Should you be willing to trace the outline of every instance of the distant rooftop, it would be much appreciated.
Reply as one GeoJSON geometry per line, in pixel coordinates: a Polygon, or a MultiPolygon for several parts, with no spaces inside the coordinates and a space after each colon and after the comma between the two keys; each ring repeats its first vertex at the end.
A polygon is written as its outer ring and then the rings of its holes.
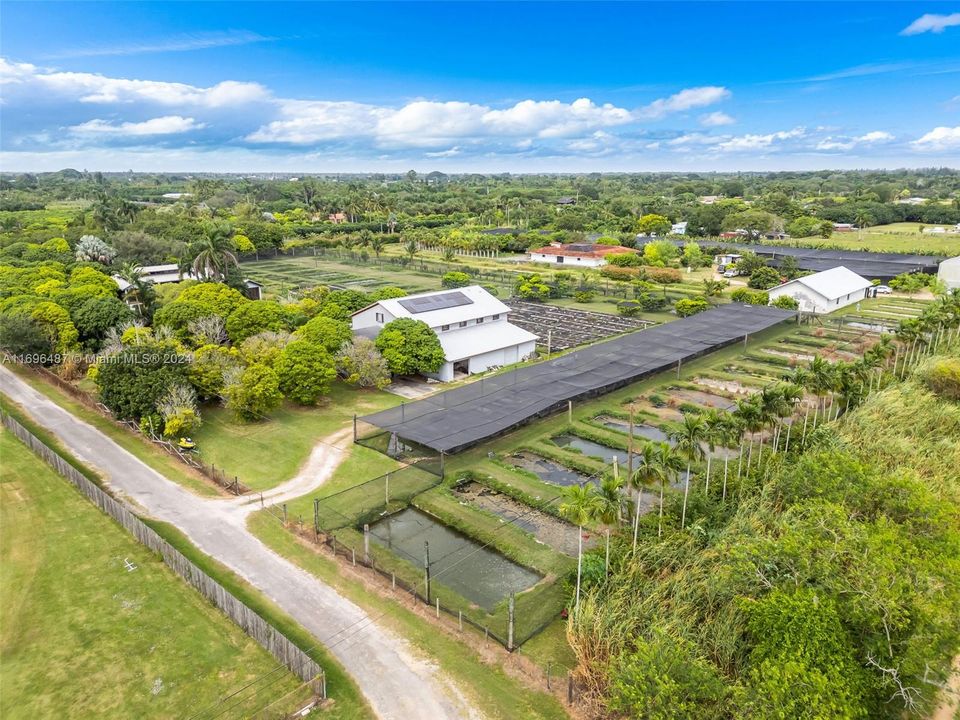
{"type": "Polygon", "coordinates": [[[599,258],[614,254],[636,253],[634,249],[621,246],[589,243],[573,243],[565,245],[554,244],[529,251],[537,254],[599,258]]]}

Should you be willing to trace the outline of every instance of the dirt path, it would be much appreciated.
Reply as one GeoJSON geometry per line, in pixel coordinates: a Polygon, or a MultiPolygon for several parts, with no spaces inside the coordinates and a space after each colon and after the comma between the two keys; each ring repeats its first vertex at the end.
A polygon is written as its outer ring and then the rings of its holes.
{"type": "MultiPolygon", "coordinates": [[[[260,505],[238,504],[234,499],[200,498],[150,468],[98,430],[70,414],[32,388],[6,368],[0,367],[0,390],[23,408],[35,422],[54,434],[72,454],[101,473],[113,491],[127,499],[150,516],[177,526],[202,552],[214,557],[267,595],[329,649],[353,677],[378,717],[384,720],[403,720],[416,717],[447,719],[483,717],[479,710],[469,705],[432,662],[418,657],[406,641],[379,625],[365,611],[310,574],[273,552],[246,529],[247,514],[260,505]]],[[[277,499],[302,494],[327,479],[343,455],[335,435],[332,444],[320,443],[296,477],[275,489],[277,499]]]]}
{"type": "Polygon", "coordinates": [[[294,477],[266,491],[230,499],[225,502],[238,506],[248,513],[260,507],[261,499],[267,504],[280,504],[303,496],[321,487],[332,475],[336,468],[346,455],[351,444],[352,432],[351,428],[345,428],[317,441],[311,453],[294,477]]]}

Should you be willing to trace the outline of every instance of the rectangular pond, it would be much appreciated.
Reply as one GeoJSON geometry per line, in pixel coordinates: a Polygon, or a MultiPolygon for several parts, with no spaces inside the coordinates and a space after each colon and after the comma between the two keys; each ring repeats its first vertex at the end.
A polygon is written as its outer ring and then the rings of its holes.
{"type": "Polygon", "coordinates": [[[520,592],[534,586],[543,576],[513,562],[499,553],[448,527],[420,510],[411,507],[386,517],[370,526],[371,541],[394,552],[416,567],[422,567],[425,541],[429,543],[432,577],[468,600],[489,611],[512,592],[520,592]]]}
{"type": "MultiPolygon", "coordinates": [[[[578,450],[585,456],[598,458],[605,463],[610,463],[615,455],[620,466],[625,467],[627,463],[628,454],[626,450],[614,448],[570,434],[561,434],[551,438],[552,442],[561,447],[578,450]]],[[[633,453],[635,463],[639,461],[637,453],[633,453]]]]}
{"type": "MultiPolygon", "coordinates": [[[[570,434],[564,434],[552,437],[552,442],[560,446],[578,449],[585,455],[601,459],[606,463],[612,462],[612,456],[616,456],[621,472],[626,474],[628,453],[624,450],[614,448],[570,434]]],[[[686,480],[687,474],[685,469],[677,474],[675,482],[670,484],[676,486],[686,480]]],[[[642,461],[641,456],[634,452],[633,454],[634,468],[638,468],[642,461]]]]}
{"type": "MultiPolygon", "coordinates": [[[[668,441],[666,433],[658,427],[646,424],[639,423],[635,423],[633,429],[634,437],[641,438],[654,442],[664,442],[668,441]]],[[[596,422],[600,423],[605,427],[629,435],[629,422],[615,417],[601,415],[595,418],[596,422]]]]}
{"type": "Polygon", "coordinates": [[[533,473],[543,481],[551,484],[565,487],[582,484],[588,481],[588,477],[579,472],[566,467],[559,463],[536,454],[527,452],[520,452],[506,458],[507,462],[519,468],[533,473]]]}

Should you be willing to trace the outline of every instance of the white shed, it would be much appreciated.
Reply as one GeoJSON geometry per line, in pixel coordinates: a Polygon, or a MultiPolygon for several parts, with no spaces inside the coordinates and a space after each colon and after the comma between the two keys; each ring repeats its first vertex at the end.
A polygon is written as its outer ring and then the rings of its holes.
{"type": "Polygon", "coordinates": [[[800,312],[826,314],[848,305],[861,301],[866,297],[867,289],[873,285],[870,281],[842,266],[792,280],[770,289],[768,293],[771,302],[780,296],[789,296],[798,301],[800,312]]]}
{"type": "MultiPolygon", "coordinates": [[[[944,284],[947,289],[953,289],[960,288],[960,256],[949,258],[940,263],[938,269],[938,280],[944,284]]],[[[957,228],[960,229],[960,224],[957,228]]]]}
{"type": "Polygon", "coordinates": [[[474,374],[527,359],[535,353],[537,336],[508,322],[509,307],[481,287],[476,285],[453,290],[425,293],[380,301],[353,314],[352,325],[354,333],[375,338],[386,324],[398,318],[410,318],[425,322],[437,335],[445,355],[445,363],[433,377],[445,382],[452,381],[457,373],[474,374]]]}

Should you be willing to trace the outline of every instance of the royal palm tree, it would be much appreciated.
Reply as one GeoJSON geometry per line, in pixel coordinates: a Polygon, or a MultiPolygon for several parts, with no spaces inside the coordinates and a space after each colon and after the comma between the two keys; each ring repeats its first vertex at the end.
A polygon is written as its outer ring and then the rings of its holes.
{"type": "MultiPolygon", "coordinates": [[[[756,395],[751,397],[739,400],[735,411],[734,411],[744,431],[750,432],[750,443],[748,452],[747,469],[748,473],[751,464],[752,458],[753,443],[755,438],[755,434],[763,429],[766,421],[760,403],[755,399],[756,395]]],[[[741,447],[741,457],[742,455],[742,445],[741,447]]]]}
{"type": "MultiPolygon", "coordinates": [[[[780,385],[781,404],[779,405],[778,422],[778,439],[782,432],[782,421],[792,416],[803,398],[803,389],[799,386],[790,382],[780,385]]],[[[788,427],[788,443],[789,441],[789,427],[792,427],[792,421],[788,427]]],[[[778,441],[775,441],[775,449],[778,445],[778,441]]]]}
{"type": "Polygon", "coordinates": [[[199,278],[210,279],[221,281],[225,279],[230,268],[239,268],[239,263],[235,254],[235,246],[232,239],[232,229],[227,223],[208,223],[204,229],[204,237],[192,247],[193,257],[191,265],[194,274],[199,278]]]}
{"type": "Polygon", "coordinates": [[[687,460],[681,523],[681,528],[685,527],[686,510],[689,491],[691,467],[693,463],[701,461],[704,456],[703,444],[706,438],[706,424],[700,415],[692,413],[684,413],[682,422],[668,433],[669,438],[675,443],[675,451],[687,460]]]}
{"type": "Polygon", "coordinates": [[[705,441],[708,450],[707,455],[707,463],[704,494],[708,494],[710,481],[712,458],[718,443],[722,442],[724,428],[726,424],[726,412],[711,408],[704,412],[702,416],[705,424],[705,441]]]}
{"type": "MultiPolygon", "coordinates": [[[[736,446],[740,447],[740,455],[742,459],[742,440],[744,432],[744,428],[738,417],[734,414],[729,412],[725,414],[724,423],[720,430],[721,444],[727,448],[732,448],[736,446]]],[[[727,493],[727,485],[729,470],[729,453],[724,455],[724,472],[722,494],[722,500],[725,501],[727,493]]]]}
{"type": "Polygon", "coordinates": [[[664,477],[667,471],[659,461],[656,444],[651,443],[645,443],[639,457],[640,465],[633,473],[630,479],[630,487],[638,492],[634,502],[633,539],[633,548],[636,548],[641,502],[644,488],[652,485],[656,482],[661,482],[661,509],[662,507],[662,485],[664,477]]]}
{"type": "Polygon", "coordinates": [[[821,411],[826,410],[826,398],[830,395],[834,388],[836,383],[836,379],[834,366],[817,354],[809,364],[810,382],[811,384],[810,389],[818,398],[821,411]]]}
{"type": "Polygon", "coordinates": [[[575,610],[579,608],[580,593],[582,570],[582,552],[583,526],[593,521],[599,512],[600,502],[592,484],[585,483],[566,488],[563,494],[563,501],[558,507],[560,515],[578,527],[578,553],[575,610]]]}
{"type": "MultiPolygon", "coordinates": [[[[778,437],[779,420],[789,414],[792,408],[784,396],[782,385],[764,387],[757,396],[763,417],[765,425],[770,425],[773,432],[773,446],[775,450],[778,437]]],[[[760,451],[761,459],[763,443],[761,438],[760,451]]]]}
{"type": "Polygon", "coordinates": [[[664,509],[664,501],[665,487],[673,474],[682,470],[683,464],[682,459],[667,442],[662,442],[657,445],[655,457],[655,464],[659,469],[660,488],[659,503],[658,537],[662,536],[662,532],[664,509]]]}

